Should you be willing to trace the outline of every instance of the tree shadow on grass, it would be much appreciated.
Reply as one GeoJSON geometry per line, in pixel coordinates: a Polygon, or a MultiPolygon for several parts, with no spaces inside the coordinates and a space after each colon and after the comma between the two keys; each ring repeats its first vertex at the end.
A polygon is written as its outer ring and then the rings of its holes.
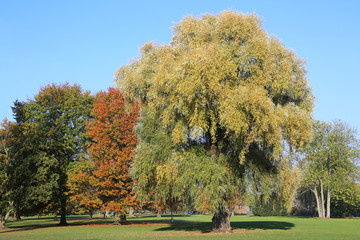
{"type": "MultiPolygon", "coordinates": [[[[187,220],[175,219],[175,223],[171,223],[169,218],[160,218],[154,219],[149,216],[149,219],[144,219],[143,215],[141,218],[142,219],[130,218],[129,225],[135,224],[136,225],[159,224],[165,224],[167,225],[158,228],[153,231],[160,232],[170,231],[189,232],[193,232],[197,231],[199,232],[206,233],[211,232],[212,228],[211,226],[211,222],[191,222],[187,220]]],[[[233,230],[289,230],[295,226],[292,222],[276,221],[232,221],[231,224],[233,230]]],[[[98,218],[91,220],[83,218],[68,218],[69,222],[69,227],[74,226],[108,225],[110,225],[116,220],[113,218],[98,218]]],[[[11,226],[4,230],[0,231],[0,234],[5,233],[23,231],[28,231],[45,228],[56,227],[62,227],[57,225],[57,221],[52,223],[43,223],[39,224],[35,223],[27,225],[11,226]]]]}
{"type": "Polygon", "coordinates": [[[169,226],[158,228],[153,231],[180,231],[187,232],[196,231],[200,231],[204,233],[212,231],[211,230],[211,223],[204,223],[186,222],[178,222],[174,223],[169,226]]]}
{"type": "MultiPolygon", "coordinates": [[[[231,222],[232,229],[235,230],[289,230],[295,226],[294,224],[289,222],[275,221],[241,221],[239,222],[231,222]]],[[[211,223],[197,223],[185,222],[183,223],[176,223],[169,226],[159,228],[153,231],[182,231],[184,232],[199,231],[203,233],[208,233],[212,231],[211,223]]]]}
{"type": "Polygon", "coordinates": [[[0,231],[0,235],[4,233],[15,232],[28,231],[38,229],[40,229],[52,227],[56,227],[58,225],[50,224],[45,224],[41,225],[36,225],[18,226],[14,226],[5,228],[0,231]]]}
{"type": "Polygon", "coordinates": [[[295,226],[294,224],[290,222],[276,221],[241,221],[239,222],[232,222],[231,225],[234,229],[257,230],[289,230],[295,226]]]}
{"type": "MultiPolygon", "coordinates": [[[[152,218],[157,220],[155,221],[160,220],[165,218],[169,218],[170,220],[171,215],[169,214],[162,214],[161,217],[157,217],[157,215],[153,214],[148,214],[144,215],[142,214],[138,214],[140,215],[136,215],[133,217],[127,217],[127,219],[134,220],[138,218],[144,219],[148,218],[152,218]]],[[[175,219],[181,217],[190,217],[193,215],[183,214],[178,214],[174,215],[174,217],[175,219]]]]}
{"type": "MultiPolygon", "coordinates": [[[[34,218],[21,220],[22,223],[18,225],[11,225],[4,229],[0,231],[0,235],[3,233],[16,232],[25,231],[29,231],[39,229],[49,228],[64,227],[58,225],[59,221],[53,221],[53,218],[49,217],[43,217],[38,219],[34,218]],[[33,222],[30,223],[31,219],[33,222]]],[[[80,226],[111,225],[115,222],[116,218],[94,218],[91,220],[85,217],[69,216],[71,217],[67,217],[67,221],[69,225],[65,227],[80,226]]],[[[129,218],[129,225],[134,224],[142,225],[153,224],[160,224],[158,223],[170,224],[170,219],[166,218],[154,218],[154,216],[149,216],[149,220],[143,218],[145,217],[141,215],[140,219],[136,219],[136,217],[129,218]]],[[[178,222],[182,223],[186,223],[186,221],[178,220],[178,222]]]]}
{"type": "MultiPolygon", "coordinates": [[[[58,225],[59,221],[53,221],[51,222],[45,222],[47,223],[42,222],[26,224],[26,223],[20,225],[10,226],[9,226],[4,229],[3,228],[0,232],[0,236],[2,233],[17,232],[24,231],[29,231],[39,229],[50,228],[63,227],[65,226],[60,226],[58,225]]],[[[109,225],[115,221],[115,219],[108,218],[106,219],[95,219],[91,220],[84,218],[67,218],[68,223],[69,225],[64,227],[78,226],[95,225],[109,225]]],[[[41,219],[42,221],[46,221],[46,219],[41,219]]]]}

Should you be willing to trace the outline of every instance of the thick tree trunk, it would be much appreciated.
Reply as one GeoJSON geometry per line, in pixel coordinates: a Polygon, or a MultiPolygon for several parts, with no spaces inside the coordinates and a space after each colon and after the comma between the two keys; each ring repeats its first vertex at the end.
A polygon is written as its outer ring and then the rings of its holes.
{"type": "Polygon", "coordinates": [[[93,212],[91,210],[89,213],[89,219],[92,220],[93,218],[93,212]]]}
{"type": "Polygon", "coordinates": [[[129,207],[129,217],[134,217],[134,208],[133,207],[129,207]]]}
{"type": "Polygon", "coordinates": [[[61,196],[60,205],[61,205],[60,208],[60,221],[58,225],[61,226],[68,226],[68,224],[66,220],[66,198],[65,196],[61,196]]]}
{"type": "Polygon", "coordinates": [[[326,218],[330,218],[331,217],[330,212],[330,208],[331,196],[331,192],[329,188],[328,187],[327,196],[327,213],[326,218]]]}
{"type": "Polygon", "coordinates": [[[232,227],[231,229],[230,221],[231,211],[229,211],[222,206],[219,206],[217,211],[214,215],[212,219],[212,231],[215,232],[232,232],[232,227]]]}
{"type": "Polygon", "coordinates": [[[117,218],[117,220],[113,223],[116,225],[124,225],[128,224],[128,221],[126,219],[126,214],[120,214],[119,218],[117,218]]]}
{"type": "Polygon", "coordinates": [[[322,211],[321,207],[318,193],[316,185],[315,185],[314,189],[311,189],[315,196],[317,205],[317,209],[319,217],[320,218],[324,217],[322,215],[322,211]]]}

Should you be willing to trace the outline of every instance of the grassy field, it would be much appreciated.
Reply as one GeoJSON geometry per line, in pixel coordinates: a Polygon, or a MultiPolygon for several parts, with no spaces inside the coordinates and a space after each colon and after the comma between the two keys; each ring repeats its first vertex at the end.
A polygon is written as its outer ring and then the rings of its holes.
{"type": "Polygon", "coordinates": [[[42,217],[25,218],[21,221],[17,222],[9,222],[6,229],[0,231],[0,239],[24,239],[28,240],[35,239],[77,239],[81,240],[132,239],[324,239],[328,240],[333,239],[360,239],[360,219],[339,219],[321,220],[314,218],[282,217],[265,217],[243,216],[235,216],[231,218],[232,226],[235,233],[229,234],[217,234],[211,233],[211,216],[198,216],[176,215],[174,224],[170,224],[170,219],[168,215],[161,218],[157,218],[152,216],[140,216],[128,219],[131,224],[123,226],[116,226],[111,224],[115,219],[108,219],[96,218],[90,221],[84,216],[70,216],[68,219],[69,226],[65,227],[60,227],[56,226],[57,223],[50,218],[42,217]]]}

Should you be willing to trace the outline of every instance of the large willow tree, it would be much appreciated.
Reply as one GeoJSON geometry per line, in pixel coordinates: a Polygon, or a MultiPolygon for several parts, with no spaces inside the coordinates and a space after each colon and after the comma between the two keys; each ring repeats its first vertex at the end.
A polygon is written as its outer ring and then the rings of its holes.
{"type": "Polygon", "coordinates": [[[212,230],[231,231],[230,220],[231,211],[244,189],[243,184],[244,172],[254,169],[270,170],[276,168],[278,158],[286,141],[293,149],[300,148],[309,140],[311,131],[312,94],[307,82],[304,61],[298,58],[294,52],[287,49],[277,38],[268,35],[261,25],[261,20],[255,15],[225,11],[216,16],[212,15],[202,15],[199,19],[189,15],[173,27],[173,37],[169,45],[160,45],[147,42],[141,49],[141,57],[127,65],[120,68],[116,76],[116,82],[131,99],[140,101],[143,107],[142,114],[137,130],[139,142],[133,168],[139,195],[146,194],[157,189],[161,195],[182,200],[191,196],[197,207],[205,207],[214,213],[212,230]]]}

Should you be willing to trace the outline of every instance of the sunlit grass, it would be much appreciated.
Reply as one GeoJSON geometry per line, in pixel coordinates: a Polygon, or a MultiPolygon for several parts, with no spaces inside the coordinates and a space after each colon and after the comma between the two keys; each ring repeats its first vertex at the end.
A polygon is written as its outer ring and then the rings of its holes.
{"type": "Polygon", "coordinates": [[[165,216],[158,218],[153,215],[143,215],[128,219],[131,224],[123,226],[112,225],[114,219],[110,218],[101,218],[95,217],[92,221],[85,216],[68,216],[69,227],[59,227],[52,217],[37,217],[25,218],[21,221],[8,223],[8,228],[4,230],[0,230],[0,239],[69,239],[89,240],[104,239],[167,239],[171,238],[180,239],[284,239],[360,239],[360,219],[340,219],[320,220],[316,218],[274,217],[233,216],[231,219],[234,234],[215,234],[211,233],[211,216],[202,216],[176,215],[174,225],[170,221],[170,216],[165,216]]]}

